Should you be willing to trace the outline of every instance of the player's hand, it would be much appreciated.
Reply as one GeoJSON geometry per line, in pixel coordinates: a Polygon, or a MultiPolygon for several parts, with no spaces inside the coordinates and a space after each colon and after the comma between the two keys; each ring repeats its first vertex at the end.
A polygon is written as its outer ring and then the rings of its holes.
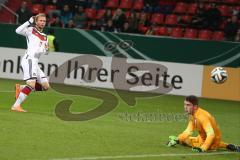
{"type": "Polygon", "coordinates": [[[193,147],[192,150],[194,152],[204,152],[201,148],[197,147],[193,147]]]}
{"type": "Polygon", "coordinates": [[[29,23],[32,23],[30,24],[34,23],[35,19],[35,17],[33,16],[29,19],[29,23]]]}
{"type": "Polygon", "coordinates": [[[170,147],[174,146],[179,143],[178,138],[175,136],[169,136],[169,141],[167,142],[167,146],[170,147]]]}

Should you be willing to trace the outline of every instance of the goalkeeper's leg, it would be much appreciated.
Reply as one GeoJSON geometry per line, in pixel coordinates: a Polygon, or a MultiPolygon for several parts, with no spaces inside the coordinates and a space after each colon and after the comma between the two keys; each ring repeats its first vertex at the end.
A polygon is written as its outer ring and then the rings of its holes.
{"type": "Polygon", "coordinates": [[[226,149],[230,151],[240,152],[240,146],[238,146],[233,144],[229,144],[222,141],[219,141],[221,142],[212,145],[211,148],[212,149],[222,148],[226,149]]]}
{"type": "Polygon", "coordinates": [[[226,149],[232,151],[236,152],[240,152],[240,146],[239,146],[232,144],[227,144],[226,149]]]}
{"type": "Polygon", "coordinates": [[[179,143],[184,144],[191,147],[200,147],[203,143],[203,141],[201,137],[199,136],[195,137],[191,137],[187,138],[184,142],[181,142],[179,143]]]}

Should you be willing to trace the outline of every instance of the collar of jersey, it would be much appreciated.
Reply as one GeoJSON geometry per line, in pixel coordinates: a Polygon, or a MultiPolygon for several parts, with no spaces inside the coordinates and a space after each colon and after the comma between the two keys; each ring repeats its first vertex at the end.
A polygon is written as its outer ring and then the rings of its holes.
{"type": "Polygon", "coordinates": [[[40,33],[44,33],[39,30],[38,29],[35,25],[34,28],[40,33]]]}
{"type": "Polygon", "coordinates": [[[198,107],[195,111],[193,115],[193,117],[197,117],[196,116],[200,110],[200,107],[198,107]]]}

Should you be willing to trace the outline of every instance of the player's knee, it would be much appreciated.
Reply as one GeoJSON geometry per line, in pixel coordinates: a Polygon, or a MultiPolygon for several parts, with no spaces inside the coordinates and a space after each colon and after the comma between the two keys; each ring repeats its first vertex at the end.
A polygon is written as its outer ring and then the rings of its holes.
{"type": "Polygon", "coordinates": [[[48,87],[43,87],[43,90],[46,91],[50,88],[48,87]]]}
{"type": "Polygon", "coordinates": [[[43,90],[47,91],[49,88],[50,87],[48,83],[43,85],[42,86],[43,90]]]}
{"type": "Polygon", "coordinates": [[[30,81],[26,81],[26,84],[32,88],[34,89],[35,87],[36,81],[34,80],[28,80],[30,81]]]}

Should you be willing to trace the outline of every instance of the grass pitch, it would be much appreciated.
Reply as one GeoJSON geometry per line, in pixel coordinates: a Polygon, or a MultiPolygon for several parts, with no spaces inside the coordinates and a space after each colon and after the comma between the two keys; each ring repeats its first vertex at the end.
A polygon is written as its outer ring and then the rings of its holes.
{"type": "MultiPolygon", "coordinates": [[[[88,121],[63,121],[56,117],[55,112],[55,105],[61,100],[66,98],[74,100],[71,111],[76,112],[84,112],[90,110],[93,106],[97,106],[101,101],[97,99],[81,96],[66,95],[58,93],[52,89],[46,92],[35,92],[31,94],[22,106],[29,113],[14,113],[9,111],[14,101],[14,92],[12,92],[15,84],[20,81],[0,79],[0,160],[69,160],[98,159],[149,160],[167,159],[182,160],[208,160],[212,159],[225,160],[240,160],[240,153],[234,153],[227,154],[223,151],[196,154],[191,152],[191,148],[180,146],[169,148],[165,146],[169,135],[176,135],[182,132],[185,128],[187,123],[185,118],[175,119],[173,115],[177,114],[180,115],[183,113],[183,103],[184,97],[178,96],[163,96],[138,99],[136,106],[130,107],[120,99],[114,91],[106,91],[117,96],[119,101],[118,106],[111,112],[98,118],[88,121]],[[168,118],[157,119],[145,118],[154,113],[163,116],[168,115],[168,118]]],[[[229,101],[201,99],[199,105],[214,115],[220,127],[224,141],[236,144],[240,144],[240,103],[229,101]]]]}

